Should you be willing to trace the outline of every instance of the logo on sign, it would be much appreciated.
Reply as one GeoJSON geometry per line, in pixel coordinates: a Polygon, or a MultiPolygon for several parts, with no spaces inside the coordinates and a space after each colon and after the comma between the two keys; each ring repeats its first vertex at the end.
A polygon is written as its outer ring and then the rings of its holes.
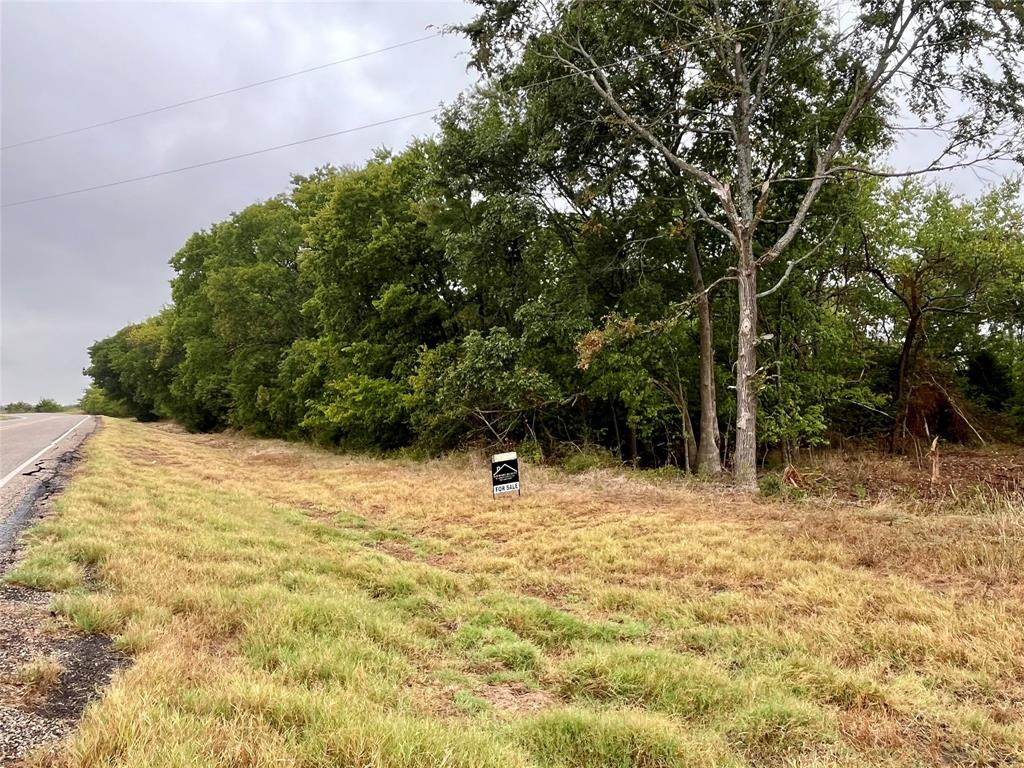
{"type": "Polygon", "coordinates": [[[491,465],[492,485],[492,495],[514,492],[521,493],[520,478],[518,458],[515,452],[492,455],[491,465]]]}

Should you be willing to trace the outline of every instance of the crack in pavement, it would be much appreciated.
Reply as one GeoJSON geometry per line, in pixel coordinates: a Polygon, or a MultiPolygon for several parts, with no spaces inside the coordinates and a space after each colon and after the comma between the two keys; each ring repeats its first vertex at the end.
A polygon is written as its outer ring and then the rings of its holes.
{"type": "Polygon", "coordinates": [[[42,460],[35,463],[35,469],[25,472],[20,473],[22,476],[29,477],[44,471],[46,462],[48,460],[42,460]]]}
{"type": "Polygon", "coordinates": [[[77,447],[63,453],[56,458],[54,465],[48,475],[39,479],[33,487],[28,490],[8,517],[0,525],[0,574],[4,573],[13,561],[17,548],[18,538],[23,529],[40,516],[35,514],[37,504],[63,489],[64,484],[62,476],[69,471],[72,463],[81,458],[77,447]]]}

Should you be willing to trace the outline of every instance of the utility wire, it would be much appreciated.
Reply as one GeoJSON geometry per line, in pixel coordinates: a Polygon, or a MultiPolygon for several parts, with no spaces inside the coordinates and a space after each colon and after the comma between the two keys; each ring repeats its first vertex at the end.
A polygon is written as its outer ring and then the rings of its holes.
{"type": "Polygon", "coordinates": [[[439,37],[443,34],[439,32],[428,35],[319,65],[216,92],[196,97],[151,109],[83,126],[0,146],[0,150],[6,150],[47,141],[146,116],[217,98],[226,95],[258,87],[318,71],[405,47],[439,37]]]}
{"type": "MultiPolygon", "coordinates": [[[[439,32],[353,56],[255,82],[124,116],[18,142],[0,146],[1,151],[42,142],[170,110],[317,71],[440,37],[444,34],[439,32]]],[[[753,24],[733,30],[728,35],[772,25],[779,22],[806,15],[812,11],[803,11],[773,20],[753,24]]],[[[651,57],[664,55],[663,51],[654,51],[621,59],[606,65],[612,67],[651,57]]],[[[570,72],[566,74],[538,82],[526,84],[520,87],[526,90],[565,79],[576,77],[581,73],[570,72]]],[[[679,47],[679,51],[689,49],[697,44],[723,37],[727,33],[718,33],[706,37],[694,39],[679,47]]],[[[593,72],[599,67],[584,69],[583,73],[593,72]]]]}
{"type": "Polygon", "coordinates": [[[356,132],[397,122],[418,116],[436,113],[441,107],[436,107],[395,117],[291,142],[185,166],[92,186],[3,204],[2,208],[14,207],[122,185],[196,169],[236,160],[356,132]]]}
{"type": "MultiPolygon", "coordinates": [[[[442,107],[436,107],[376,122],[274,146],[194,164],[92,186],[3,204],[0,208],[15,207],[123,185],[145,180],[174,174],[279,150],[396,122],[413,117],[437,113],[442,107]]],[[[603,67],[593,67],[577,72],[572,72],[521,86],[525,91],[559,81],[595,71],[603,67]]],[[[661,51],[631,56],[602,65],[607,68],[618,66],[655,55],[664,55],[661,51]]],[[[723,32],[703,38],[688,41],[687,48],[699,43],[723,37],[723,32]]],[[[741,31],[762,27],[773,22],[763,22],[743,27],[741,31]]],[[[505,90],[499,87],[495,90],[505,90]]]]}
{"type": "MultiPolygon", "coordinates": [[[[397,122],[414,117],[437,113],[443,107],[435,107],[383,120],[291,142],[185,166],[92,186],[3,204],[0,208],[14,207],[122,185],[178,173],[258,155],[397,122]]],[[[565,79],[588,74],[601,69],[614,67],[652,56],[665,54],[659,51],[628,57],[602,65],[573,72],[520,86],[524,91],[565,79]]],[[[719,33],[688,41],[680,50],[690,49],[697,44],[728,36],[737,32],[763,27],[809,13],[805,11],[767,22],[756,23],[725,33],[719,33]]],[[[393,48],[436,37],[432,35],[413,41],[397,44],[393,48]]],[[[508,95],[514,95],[500,86],[495,89],[492,84],[492,90],[504,91],[508,95]]],[[[379,51],[359,55],[355,58],[371,55],[379,51]]],[[[213,98],[216,94],[191,101],[213,98]]],[[[257,85],[253,84],[234,90],[239,90],[257,85]]],[[[333,66],[329,64],[320,67],[333,66]]]]}

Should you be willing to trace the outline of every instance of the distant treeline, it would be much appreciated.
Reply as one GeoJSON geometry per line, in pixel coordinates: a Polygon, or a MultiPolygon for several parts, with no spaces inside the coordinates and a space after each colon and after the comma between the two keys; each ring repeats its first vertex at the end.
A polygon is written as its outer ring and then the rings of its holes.
{"type": "MultiPolygon", "coordinates": [[[[88,410],[178,420],[192,430],[238,429],[360,449],[447,448],[467,443],[514,444],[547,456],[594,448],[643,464],[716,470],[736,452],[738,383],[755,394],[757,455],[776,448],[787,461],[802,447],[849,439],[878,440],[892,446],[925,434],[965,440],[988,427],[1011,437],[1024,423],[1024,216],[1018,184],[1007,182],[973,201],[913,180],[887,182],[868,175],[837,176],[811,196],[813,152],[800,144],[844,115],[823,106],[846,81],[825,68],[850,62],[783,48],[777,38],[770,51],[804,69],[778,69],[801,97],[777,102],[752,140],[765,145],[748,156],[728,146],[742,131],[727,88],[698,91],[683,109],[713,139],[687,151],[687,162],[748,184],[752,224],[729,218],[732,199],[689,179],[625,117],[610,120],[607,100],[582,78],[566,78],[554,57],[510,52],[504,70],[444,112],[437,135],[394,154],[382,150],[362,167],[326,168],[294,178],[290,192],[248,208],[192,236],[173,257],[172,304],[157,315],[92,345],[88,410]],[[547,86],[508,94],[517,79],[547,86]],[[789,240],[795,214],[803,223],[789,240]]],[[[845,126],[844,162],[867,163],[891,145],[889,106],[880,103],[845,126]]],[[[617,93],[637,94],[632,108],[653,126],[679,97],[656,89],[652,71],[616,68],[617,93]]],[[[609,3],[602,13],[636,15],[589,31],[595,46],[619,44],[604,33],[650,22],[643,45],[662,33],[652,7],[609,3]]],[[[807,29],[799,40],[827,47],[827,39],[807,29]]],[[[750,403],[740,421],[753,433],[750,403]]]]}
{"type": "Polygon", "coordinates": [[[25,401],[14,401],[0,407],[0,412],[7,413],[28,413],[32,412],[39,413],[60,412],[65,410],[65,407],[52,398],[42,398],[34,405],[25,401]]]}

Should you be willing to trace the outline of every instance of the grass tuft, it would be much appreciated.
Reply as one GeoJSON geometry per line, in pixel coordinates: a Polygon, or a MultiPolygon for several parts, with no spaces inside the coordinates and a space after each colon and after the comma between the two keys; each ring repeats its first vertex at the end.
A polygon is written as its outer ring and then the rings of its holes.
{"type": "Polygon", "coordinates": [[[685,739],[677,733],[671,721],[637,712],[627,711],[594,711],[582,709],[565,709],[560,711],[543,713],[524,720],[515,729],[521,743],[528,749],[538,765],[562,768],[679,768],[683,766],[720,766],[739,765],[728,754],[725,748],[713,739],[691,736],[685,739]]]}
{"type": "Polygon", "coordinates": [[[37,548],[31,550],[27,556],[11,571],[3,579],[8,582],[45,591],[59,591],[79,587],[83,582],[83,569],[69,557],[69,553],[49,548],[37,548]]]}
{"type": "Polygon", "coordinates": [[[15,669],[15,680],[20,684],[28,687],[34,696],[45,696],[50,689],[55,686],[64,670],[63,666],[58,659],[48,656],[37,656],[15,669]]]}
{"type": "Polygon", "coordinates": [[[811,750],[818,746],[832,743],[836,738],[836,727],[819,708],[808,702],[777,694],[759,700],[738,712],[726,729],[727,739],[755,763],[774,757],[811,750]]]}
{"type": "Polygon", "coordinates": [[[651,709],[690,720],[710,717],[732,708],[741,700],[741,688],[721,670],[707,660],[656,649],[622,648],[612,646],[574,659],[567,666],[561,692],[569,697],[651,709]]]}

